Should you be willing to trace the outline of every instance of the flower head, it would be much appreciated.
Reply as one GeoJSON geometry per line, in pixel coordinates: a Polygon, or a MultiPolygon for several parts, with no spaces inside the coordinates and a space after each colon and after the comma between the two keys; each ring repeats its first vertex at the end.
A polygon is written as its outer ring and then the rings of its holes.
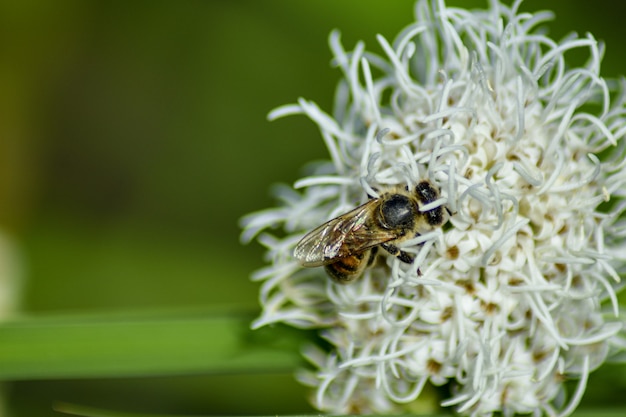
{"type": "Polygon", "coordinates": [[[590,35],[581,38],[573,35],[557,42],[537,28],[552,16],[550,12],[519,13],[519,1],[510,7],[493,0],[488,10],[470,11],[421,0],[416,4],[416,22],[403,30],[393,43],[378,35],[384,56],[374,55],[359,42],[351,53],[344,50],[337,31],[329,37],[335,63],[345,76],[339,85],[332,117],[307,100],[273,110],[269,119],[304,113],[318,125],[331,159],[316,166],[293,186],[276,189],[281,206],[245,217],[243,241],[256,237],[267,249],[268,266],[253,276],[263,282],[260,297],[263,311],[253,327],[279,322],[299,327],[319,328],[332,350],[310,349],[306,353],[317,370],[301,374],[302,381],[316,388],[314,403],[321,410],[334,413],[407,411],[426,385],[449,384],[451,395],[441,403],[464,414],[482,416],[495,412],[567,415],[576,407],[584,391],[588,375],[616,351],[625,348],[616,294],[626,263],[625,221],[620,218],[626,206],[626,98],[624,82],[610,84],[599,75],[603,47],[590,35]],[[450,213],[447,224],[402,241],[399,248],[415,259],[408,263],[381,250],[376,261],[353,284],[340,286],[327,278],[323,268],[302,268],[293,256],[294,247],[306,232],[351,210],[394,185],[413,187],[424,178],[440,189],[441,197],[426,208],[443,207],[450,213]],[[588,51],[588,61],[581,67],[569,67],[565,57],[574,48],[588,51]],[[570,377],[579,381],[576,392],[566,394],[563,382],[570,377]],[[282,227],[282,234],[271,234],[274,227],[282,227]]]}

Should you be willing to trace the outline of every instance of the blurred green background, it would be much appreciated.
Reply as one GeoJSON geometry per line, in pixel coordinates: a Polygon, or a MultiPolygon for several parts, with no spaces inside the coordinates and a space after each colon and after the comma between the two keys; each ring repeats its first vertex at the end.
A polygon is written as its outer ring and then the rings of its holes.
{"type": "MultiPolygon", "coordinates": [[[[331,68],[327,37],[337,27],[348,50],[361,38],[372,51],[380,52],[374,36],[379,32],[391,40],[413,17],[413,1],[330,0],[304,1],[275,0],[151,1],[17,0],[0,2],[0,225],[17,246],[23,280],[21,310],[33,314],[67,313],[76,314],[92,311],[163,309],[234,305],[256,311],[258,285],[249,281],[250,272],[262,266],[262,250],[256,245],[240,246],[237,222],[241,215],[273,205],[268,189],[275,182],[293,183],[304,163],[327,156],[316,127],[302,116],[268,123],[265,115],[275,107],[305,96],[329,111],[340,72],[331,68]]],[[[58,400],[126,411],[181,414],[285,414],[311,411],[305,399],[306,391],[287,374],[193,376],[99,380],[25,381],[5,384],[7,400],[15,415],[54,416],[49,404],[58,400]]],[[[549,30],[557,39],[571,30],[591,32],[608,45],[602,73],[610,78],[620,75],[624,67],[623,40],[626,36],[623,20],[626,4],[605,0],[550,1],[526,1],[522,9],[552,8],[558,17],[549,30]]],[[[599,404],[612,395],[611,390],[591,388],[599,404]]],[[[485,6],[487,1],[449,1],[449,5],[485,6]]]]}

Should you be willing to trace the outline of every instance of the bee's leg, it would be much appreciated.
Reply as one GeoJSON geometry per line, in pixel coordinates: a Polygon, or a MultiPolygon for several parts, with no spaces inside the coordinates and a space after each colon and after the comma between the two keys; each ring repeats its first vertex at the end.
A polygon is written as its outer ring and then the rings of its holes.
{"type": "Polygon", "coordinates": [[[406,252],[401,250],[397,246],[388,243],[384,243],[380,246],[392,255],[397,257],[401,261],[405,263],[410,264],[414,262],[414,256],[406,252]]]}
{"type": "MultiPolygon", "coordinates": [[[[415,258],[414,256],[400,249],[396,246],[392,244],[386,243],[379,245],[392,255],[397,257],[401,261],[405,263],[410,264],[414,262],[415,258]]],[[[422,275],[420,269],[418,268],[416,273],[420,276],[422,275]]]]}
{"type": "Polygon", "coordinates": [[[370,256],[368,260],[367,265],[368,267],[371,266],[376,258],[377,252],[378,252],[378,248],[377,247],[373,247],[370,252],[370,256]]]}

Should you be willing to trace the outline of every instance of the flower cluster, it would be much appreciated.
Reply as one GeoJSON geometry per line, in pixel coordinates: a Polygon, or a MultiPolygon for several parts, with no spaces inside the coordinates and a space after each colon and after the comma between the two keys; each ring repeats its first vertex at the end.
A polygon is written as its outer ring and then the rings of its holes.
{"type": "Polygon", "coordinates": [[[421,0],[416,4],[416,21],[401,32],[393,43],[378,35],[383,56],[367,52],[361,42],[350,52],[345,51],[336,31],[329,37],[335,64],[343,72],[332,117],[307,100],[273,110],[269,119],[304,113],[318,125],[331,160],[316,165],[292,187],[277,188],[280,207],[248,215],[243,221],[243,241],[257,240],[266,247],[269,266],[255,273],[254,279],[263,282],[260,297],[263,310],[254,327],[280,322],[303,328],[319,328],[332,349],[310,348],[305,353],[317,369],[301,373],[300,380],[316,388],[313,403],[321,410],[333,413],[380,413],[409,411],[426,385],[449,387],[450,396],[441,402],[463,414],[481,416],[502,412],[505,416],[521,413],[566,415],[574,411],[584,392],[588,375],[614,353],[626,348],[616,293],[626,266],[626,222],[621,218],[626,206],[626,96],[623,82],[608,83],[599,75],[603,48],[592,36],[570,36],[557,42],[538,29],[552,13],[519,13],[519,1],[510,7],[493,0],[488,10],[470,11],[421,0]],[[377,191],[398,184],[411,186],[426,178],[441,189],[441,198],[434,203],[450,212],[446,224],[401,244],[402,250],[416,257],[411,265],[381,251],[376,262],[349,286],[330,281],[322,268],[302,268],[293,257],[294,246],[307,231],[362,204],[377,191]],[[567,66],[566,56],[573,48],[588,51],[588,61],[579,67],[567,66]],[[574,392],[565,392],[564,380],[578,379],[574,392]]]}

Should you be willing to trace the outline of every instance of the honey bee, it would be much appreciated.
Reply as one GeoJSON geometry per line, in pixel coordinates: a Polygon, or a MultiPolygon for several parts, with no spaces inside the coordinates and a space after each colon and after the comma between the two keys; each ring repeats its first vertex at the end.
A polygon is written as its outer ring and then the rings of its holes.
{"type": "Polygon", "coordinates": [[[305,267],[313,267],[324,266],[330,277],[336,282],[344,284],[356,280],[374,260],[379,247],[403,262],[412,263],[415,257],[395,246],[400,242],[419,236],[419,231],[430,230],[444,224],[444,215],[442,206],[425,211],[420,211],[420,207],[433,202],[439,198],[439,192],[428,180],[421,180],[412,192],[406,187],[396,186],[381,194],[379,198],[372,198],[364,204],[325,223],[305,235],[296,246],[293,256],[305,267]]]}

